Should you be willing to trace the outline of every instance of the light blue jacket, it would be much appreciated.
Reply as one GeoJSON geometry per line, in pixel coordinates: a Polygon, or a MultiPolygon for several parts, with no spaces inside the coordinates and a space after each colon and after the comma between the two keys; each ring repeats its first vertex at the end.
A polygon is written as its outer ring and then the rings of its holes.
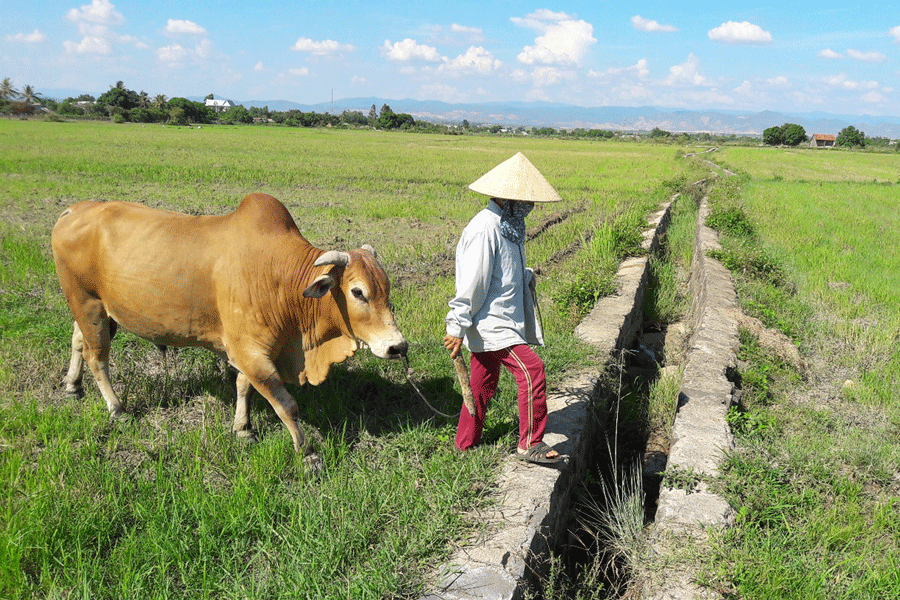
{"type": "Polygon", "coordinates": [[[494,351],[520,344],[543,345],[543,337],[540,325],[535,315],[533,272],[525,267],[524,244],[512,242],[502,236],[500,230],[501,209],[491,200],[487,207],[478,213],[464,229],[456,249],[456,295],[449,303],[450,310],[446,318],[446,332],[451,336],[463,338],[466,346],[472,352],[494,351]]]}

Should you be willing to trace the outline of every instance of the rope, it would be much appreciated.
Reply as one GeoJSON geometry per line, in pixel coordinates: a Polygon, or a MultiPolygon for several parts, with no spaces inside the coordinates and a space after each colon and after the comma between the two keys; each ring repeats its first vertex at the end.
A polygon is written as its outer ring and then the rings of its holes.
{"type": "Polygon", "coordinates": [[[416,393],[434,413],[442,417],[450,419],[456,418],[459,415],[450,415],[437,410],[428,400],[415,382],[412,377],[412,372],[409,361],[408,356],[404,356],[406,368],[406,374],[407,380],[416,393]]]}

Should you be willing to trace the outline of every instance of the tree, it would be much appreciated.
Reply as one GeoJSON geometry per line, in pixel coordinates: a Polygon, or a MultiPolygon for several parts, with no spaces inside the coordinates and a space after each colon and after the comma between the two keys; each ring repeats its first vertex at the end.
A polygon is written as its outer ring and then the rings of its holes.
{"type": "Polygon", "coordinates": [[[866,140],[864,132],[858,130],[853,126],[847,126],[839,132],[835,142],[837,146],[846,147],[853,147],[857,146],[865,148],[866,140]]]}
{"type": "Polygon", "coordinates": [[[801,125],[786,123],[779,127],[770,127],[763,131],[763,143],[767,145],[781,145],[796,146],[809,140],[805,130],[801,125]]]}
{"type": "Polygon", "coordinates": [[[378,117],[376,109],[375,104],[373,104],[370,109],[368,116],[368,123],[373,126],[375,125],[378,117]]]}
{"type": "Polygon", "coordinates": [[[344,110],[340,117],[340,122],[350,125],[358,125],[363,126],[369,124],[369,119],[359,111],[350,111],[344,110]]]}
{"type": "Polygon", "coordinates": [[[785,124],[782,128],[783,142],[785,145],[792,146],[797,146],[809,140],[804,129],[802,126],[794,124],[785,124]]]}
{"type": "Polygon", "coordinates": [[[117,112],[127,111],[140,106],[140,98],[137,92],[125,88],[123,82],[119,81],[116,85],[100,96],[97,100],[98,104],[106,107],[107,112],[111,115],[117,112]]]}
{"type": "Polygon", "coordinates": [[[186,116],[184,108],[177,106],[178,107],[171,108],[169,112],[169,122],[176,125],[185,125],[189,122],[186,116]]]}
{"type": "Polygon", "coordinates": [[[31,85],[26,85],[20,95],[23,102],[30,104],[33,104],[40,101],[42,94],[35,91],[31,85]]]}
{"type": "Polygon", "coordinates": [[[167,101],[171,116],[171,109],[177,108],[181,109],[179,122],[210,123],[214,118],[214,113],[203,103],[197,102],[193,102],[185,98],[177,97],[167,101]]]}
{"type": "Polygon", "coordinates": [[[248,124],[253,122],[253,118],[247,109],[241,105],[237,105],[220,114],[220,120],[227,124],[233,124],[237,123],[248,124]]]}
{"type": "Polygon", "coordinates": [[[2,83],[0,83],[0,99],[5,100],[12,100],[18,96],[18,92],[14,88],[9,77],[3,79],[2,83]]]}
{"type": "Polygon", "coordinates": [[[783,139],[781,129],[782,127],[774,126],[764,130],[762,139],[764,144],[774,146],[783,144],[783,139]]]}

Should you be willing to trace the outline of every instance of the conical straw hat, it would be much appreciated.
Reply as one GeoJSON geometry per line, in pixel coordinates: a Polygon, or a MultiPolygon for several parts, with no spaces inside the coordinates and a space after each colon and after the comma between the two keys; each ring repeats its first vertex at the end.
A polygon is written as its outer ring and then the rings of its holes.
{"type": "Polygon", "coordinates": [[[558,193],[537,169],[522,153],[518,152],[514,156],[498,165],[467,187],[471,190],[493,198],[533,202],[553,202],[563,200],[558,193]]]}

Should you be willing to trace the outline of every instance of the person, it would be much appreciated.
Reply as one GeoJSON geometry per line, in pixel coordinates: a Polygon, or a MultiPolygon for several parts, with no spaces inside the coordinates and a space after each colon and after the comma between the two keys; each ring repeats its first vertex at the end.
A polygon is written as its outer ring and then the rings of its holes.
{"type": "Polygon", "coordinates": [[[519,433],[516,457],[534,463],[557,463],[566,459],[543,441],[547,419],[546,389],[544,363],[530,345],[543,345],[543,332],[535,313],[534,274],[526,265],[524,250],[526,216],[538,202],[553,202],[561,200],[560,196],[525,156],[520,151],[469,185],[469,189],[489,197],[488,205],[475,216],[464,229],[456,249],[456,295],[449,303],[444,346],[455,359],[464,343],[470,352],[470,384],[476,409],[474,417],[464,407],[460,413],[455,445],[458,450],[466,450],[480,443],[488,405],[497,388],[501,365],[515,377],[518,389],[519,433]]]}

